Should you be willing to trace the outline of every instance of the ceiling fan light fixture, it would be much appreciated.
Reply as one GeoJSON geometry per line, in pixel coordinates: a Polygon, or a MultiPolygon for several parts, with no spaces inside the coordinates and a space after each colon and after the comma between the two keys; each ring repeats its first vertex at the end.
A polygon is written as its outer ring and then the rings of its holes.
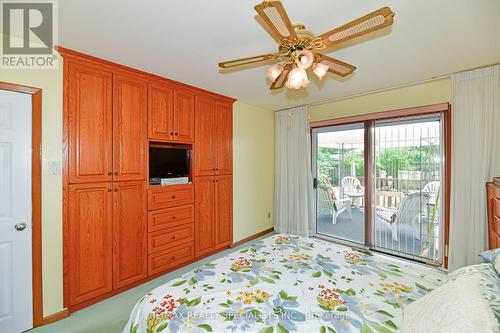
{"type": "Polygon", "coordinates": [[[356,70],[355,66],[326,55],[328,45],[337,45],[392,25],[395,14],[389,7],[384,7],[349,22],[320,35],[314,35],[301,23],[292,24],[289,17],[280,0],[263,0],[254,7],[259,17],[279,44],[278,51],[273,53],[233,60],[219,63],[219,68],[223,69],[237,67],[244,69],[244,66],[251,64],[262,65],[267,64],[274,65],[266,69],[266,75],[271,82],[269,89],[278,90],[285,86],[291,89],[306,88],[310,82],[306,71],[310,69],[321,81],[329,73],[342,77],[350,75],[356,70]]]}
{"type": "Polygon", "coordinates": [[[296,58],[296,63],[299,68],[306,69],[312,66],[312,65],[314,61],[314,55],[312,51],[307,49],[298,52],[296,58]]]}
{"type": "Polygon", "coordinates": [[[282,68],[280,65],[274,65],[266,69],[267,75],[268,77],[271,82],[274,82],[276,79],[281,73],[283,69],[282,68]]]}
{"type": "Polygon", "coordinates": [[[294,69],[290,71],[286,85],[288,89],[299,89],[307,87],[309,83],[309,80],[306,73],[305,69],[301,68],[294,68],[294,69]]]}
{"type": "Polygon", "coordinates": [[[329,66],[319,63],[317,63],[314,68],[313,71],[316,76],[321,80],[324,78],[328,71],[329,67],[329,66]]]}

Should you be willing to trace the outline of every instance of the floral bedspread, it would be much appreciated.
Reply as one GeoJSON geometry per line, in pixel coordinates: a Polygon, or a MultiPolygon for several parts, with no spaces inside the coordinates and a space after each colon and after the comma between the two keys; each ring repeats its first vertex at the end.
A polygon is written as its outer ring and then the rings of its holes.
{"type": "Polygon", "coordinates": [[[402,322],[402,306],[424,295],[441,284],[446,276],[438,272],[398,261],[355,251],[347,247],[316,239],[279,234],[254,243],[243,249],[204,265],[150,292],[139,301],[134,308],[124,333],[185,332],[256,332],[260,333],[313,332],[327,333],[358,332],[397,332],[402,322]]]}

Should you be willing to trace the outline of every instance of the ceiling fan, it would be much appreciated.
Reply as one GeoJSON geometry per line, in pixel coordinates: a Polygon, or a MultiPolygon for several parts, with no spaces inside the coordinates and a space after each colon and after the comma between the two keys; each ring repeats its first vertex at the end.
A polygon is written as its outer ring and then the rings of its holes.
{"type": "Polygon", "coordinates": [[[290,89],[306,88],[309,83],[306,71],[309,67],[320,80],[329,72],[343,77],[353,73],[357,67],[317,52],[329,46],[338,44],[383,28],[392,25],[394,14],[388,6],[380,9],[320,35],[316,36],[309,32],[303,24],[292,25],[283,6],[279,0],[267,0],[255,6],[257,13],[269,27],[274,35],[279,41],[279,52],[218,63],[219,67],[225,69],[252,64],[274,62],[279,63],[267,68],[267,74],[272,83],[270,89],[281,89],[285,85],[290,89]]]}

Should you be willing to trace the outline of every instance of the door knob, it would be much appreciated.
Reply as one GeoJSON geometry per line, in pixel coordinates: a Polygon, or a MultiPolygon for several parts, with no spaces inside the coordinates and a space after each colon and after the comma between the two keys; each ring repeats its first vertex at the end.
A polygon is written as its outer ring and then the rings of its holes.
{"type": "Polygon", "coordinates": [[[25,230],[27,226],[26,223],[17,223],[16,225],[15,223],[15,228],[17,231],[21,231],[25,230]]]}

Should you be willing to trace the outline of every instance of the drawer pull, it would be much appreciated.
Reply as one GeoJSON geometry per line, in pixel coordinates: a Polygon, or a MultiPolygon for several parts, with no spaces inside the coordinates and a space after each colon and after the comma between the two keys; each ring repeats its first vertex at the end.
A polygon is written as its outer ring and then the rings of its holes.
{"type": "Polygon", "coordinates": [[[177,197],[174,195],[170,198],[175,199],[177,197]]]}
{"type": "Polygon", "coordinates": [[[176,238],[176,236],[172,236],[172,240],[175,240],[176,238]]]}
{"type": "Polygon", "coordinates": [[[176,260],[176,257],[174,256],[173,255],[171,259],[173,260],[176,260]]]}
{"type": "Polygon", "coordinates": [[[176,219],[176,216],[172,216],[172,219],[176,219]]]}

